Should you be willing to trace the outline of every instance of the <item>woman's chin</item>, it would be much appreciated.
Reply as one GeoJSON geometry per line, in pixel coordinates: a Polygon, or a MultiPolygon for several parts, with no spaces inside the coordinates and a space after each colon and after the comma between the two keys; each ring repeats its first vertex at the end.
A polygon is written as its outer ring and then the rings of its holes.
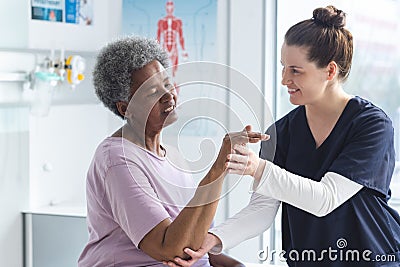
{"type": "Polygon", "coordinates": [[[297,99],[290,97],[290,99],[289,100],[291,104],[296,105],[303,105],[303,103],[297,99]]]}
{"type": "Polygon", "coordinates": [[[176,112],[172,112],[174,113],[170,113],[167,117],[163,125],[163,129],[164,128],[174,123],[178,120],[178,116],[177,116],[176,112]]]}

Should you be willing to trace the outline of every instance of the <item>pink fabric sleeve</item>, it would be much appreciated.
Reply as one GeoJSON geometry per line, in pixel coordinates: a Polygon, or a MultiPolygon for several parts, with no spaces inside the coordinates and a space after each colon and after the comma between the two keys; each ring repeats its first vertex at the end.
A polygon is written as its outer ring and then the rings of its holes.
{"type": "Polygon", "coordinates": [[[170,216],[158,198],[148,179],[140,168],[134,164],[127,163],[119,165],[113,166],[108,170],[105,180],[105,195],[103,201],[108,201],[113,215],[113,219],[117,222],[131,240],[136,247],[146,234],[162,221],[170,216]]]}

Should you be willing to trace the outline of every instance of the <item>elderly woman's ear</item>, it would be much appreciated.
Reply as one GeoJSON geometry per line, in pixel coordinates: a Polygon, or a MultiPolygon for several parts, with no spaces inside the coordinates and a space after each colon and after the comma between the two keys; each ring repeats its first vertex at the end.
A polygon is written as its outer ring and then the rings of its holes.
{"type": "Polygon", "coordinates": [[[123,101],[120,101],[116,103],[117,108],[120,114],[124,117],[125,117],[128,105],[128,103],[123,101]]]}

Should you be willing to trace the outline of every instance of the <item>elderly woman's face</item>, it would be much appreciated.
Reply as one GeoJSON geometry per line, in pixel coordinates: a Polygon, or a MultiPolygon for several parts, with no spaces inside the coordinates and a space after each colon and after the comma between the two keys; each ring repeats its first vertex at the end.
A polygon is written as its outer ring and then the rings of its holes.
{"type": "Polygon", "coordinates": [[[159,132],[163,128],[171,124],[177,120],[176,108],[177,96],[175,88],[166,71],[162,65],[157,61],[152,61],[141,69],[133,72],[132,78],[135,82],[132,86],[132,94],[133,96],[130,101],[128,109],[129,117],[133,122],[134,128],[141,127],[148,134],[159,132]]]}

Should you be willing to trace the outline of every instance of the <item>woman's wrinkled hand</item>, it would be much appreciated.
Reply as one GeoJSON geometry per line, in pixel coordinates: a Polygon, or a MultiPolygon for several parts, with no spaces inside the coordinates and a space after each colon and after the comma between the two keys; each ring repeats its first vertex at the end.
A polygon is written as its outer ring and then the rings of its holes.
{"type": "Polygon", "coordinates": [[[171,261],[167,262],[163,262],[163,264],[172,267],[189,267],[193,265],[195,263],[207,253],[214,247],[214,246],[222,244],[218,237],[212,234],[208,233],[205,238],[199,250],[195,251],[189,248],[185,248],[184,251],[187,254],[191,257],[189,260],[186,260],[178,257],[174,258],[174,262],[171,261]]]}
{"type": "Polygon", "coordinates": [[[250,125],[247,125],[242,131],[238,132],[227,133],[224,138],[223,142],[222,147],[224,147],[232,149],[234,145],[239,144],[244,145],[242,144],[251,143],[256,143],[260,141],[268,140],[269,139],[269,135],[258,132],[253,132],[250,125]]]}

